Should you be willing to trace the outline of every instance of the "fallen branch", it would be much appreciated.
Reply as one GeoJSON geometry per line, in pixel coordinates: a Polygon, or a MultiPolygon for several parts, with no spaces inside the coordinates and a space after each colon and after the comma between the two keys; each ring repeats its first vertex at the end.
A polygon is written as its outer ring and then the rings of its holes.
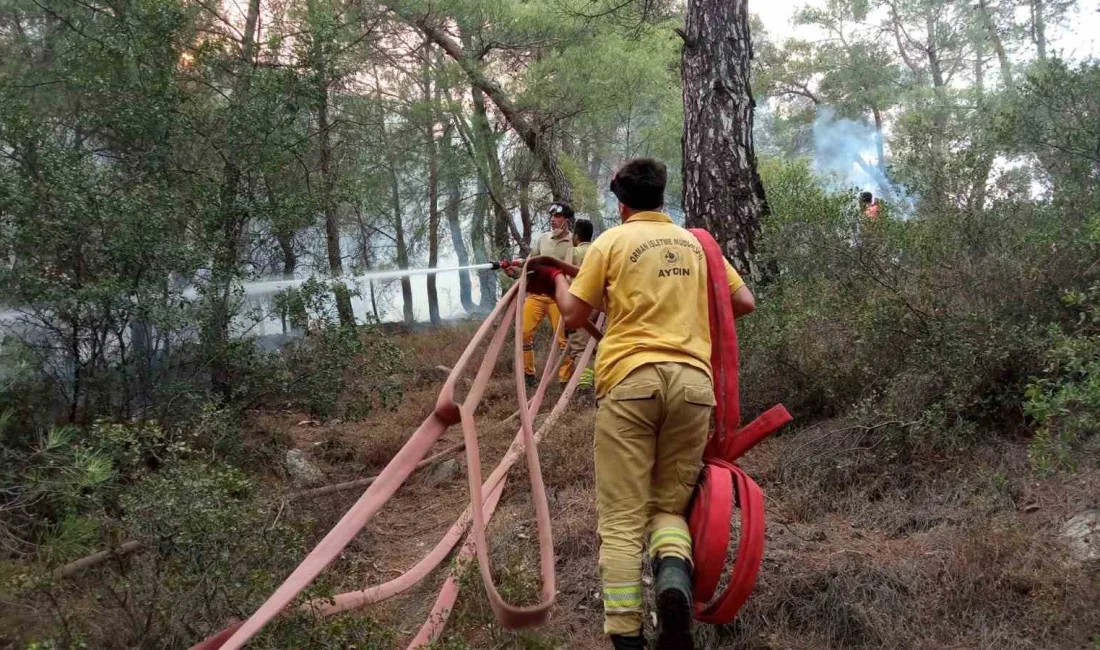
{"type": "Polygon", "coordinates": [[[136,540],[129,540],[117,548],[104,550],[77,560],[63,566],[56,570],[54,574],[55,578],[60,579],[71,577],[85,569],[98,565],[113,557],[119,557],[127,555],[143,548],[144,542],[136,540]]]}
{"type": "MultiPolygon", "coordinates": [[[[377,476],[372,477],[301,491],[287,495],[286,500],[294,500],[326,495],[338,492],[351,490],[368,486],[376,480],[377,476]]],[[[414,471],[433,464],[465,448],[464,442],[448,448],[434,455],[419,462],[415,467],[414,471]]]]}

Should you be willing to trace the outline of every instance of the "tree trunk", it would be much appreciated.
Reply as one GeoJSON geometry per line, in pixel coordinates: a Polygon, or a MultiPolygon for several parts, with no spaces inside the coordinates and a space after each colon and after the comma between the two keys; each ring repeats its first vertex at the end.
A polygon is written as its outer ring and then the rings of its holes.
{"type": "Polygon", "coordinates": [[[984,74],[985,56],[984,39],[979,35],[974,38],[973,46],[975,51],[974,70],[974,74],[975,78],[974,87],[977,94],[979,108],[983,104],[984,98],[984,74]]]}
{"type": "MultiPolygon", "coordinates": [[[[239,149],[232,140],[227,147],[221,188],[219,193],[221,241],[213,263],[211,305],[210,343],[209,347],[212,392],[222,400],[229,400],[231,390],[227,352],[229,344],[229,328],[232,317],[229,303],[233,278],[238,272],[241,234],[248,215],[239,202],[239,197],[242,174],[238,160],[239,149]]],[[[255,43],[260,10],[260,0],[249,0],[238,63],[231,98],[235,109],[245,103],[250,91],[255,43]]]]}
{"type": "MultiPolygon", "coordinates": [[[[452,244],[459,266],[469,266],[469,254],[462,234],[460,217],[461,201],[461,179],[452,141],[452,127],[449,123],[442,139],[444,172],[447,197],[445,211],[452,244]]],[[[459,284],[460,302],[464,311],[471,314],[477,312],[477,305],[473,302],[470,270],[460,270],[459,275],[459,284]]]]}
{"type": "Polygon", "coordinates": [[[530,251],[531,245],[533,225],[533,220],[530,203],[531,193],[531,183],[533,179],[529,169],[525,168],[518,174],[517,182],[518,184],[518,195],[522,233],[522,237],[521,246],[525,252],[530,251]]]}
{"type": "Polygon", "coordinates": [[[872,111],[875,127],[875,140],[877,160],[877,167],[883,179],[887,179],[887,171],[885,159],[883,124],[883,119],[882,114],[878,107],[872,107],[872,111]]]}
{"type": "Polygon", "coordinates": [[[755,241],[760,229],[760,218],[766,207],[764,189],[757,170],[752,131],[754,103],[749,82],[751,51],[747,0],[689,0],[686,13],[682,59],[683,89],[685,113],[683,149],[684,206],[687,226],[704,228],[711,232],[737,269],[748,277],[759,277],[755,262],[755,241]]]}
{"type": "Polygon", "coordinates": [[[601,144],[596,144],[589,160],[589,176],[592,180],[596,189],[596,200],[587,212],[596,232],[601,232],[605,229],[603,207],[604,209],[604,186],[602,182],[603,154],[603,148],[601,144]]]}
{"type": "MultiPolygon", "coordinates": [[[[365,270],[369,272],[373,266],[373,256],[372,239],[364,221],[361,210],[357,208],[355,211],[359,228],[361,241],[361,254],[365,270]]],[[[368,285],[370,297],[372,313],[376,323],[381,322],[378,310],[374,282],[373,280],[368,280],[368,285]]]]}
{"type": "MultiPolygon", "coordinates": [[[[343,275],[343,270],[339,228],[334,197],[335,175],[332,164],[331,126],[328,113],[329,105],[329,91],[325,67],[323,63],[317,72],[319,103],[317,113],[319,136],[319,147],[320,170],[322,176],[321,191],[322,209],[325,217],[326,247],[330,273],[337,278],[343,275]]],[[[344,282],[334,282],[333,287],[341,327],[354,327],[355,321],[349,292],[344,282]]]]}
{"type": "Polygon", "coordinates": [[[475,86],[471,88],[473,105],[474,145],[476,150],[480,150],[480,155],[488,172],[486,183],[494,215],[493,230],[493,258],[499,258],[507,255],[510,249],[509,236],[510,231],[518,243],[522,242],[522,237],[515,227],[504,201],[504,183],[499,154],[490,130],[483,92],[475,86]]]}
{"type": "MultiPolygon", "coordinates": [[[[391,165],[390,184],[394,224],[397,262],[400,269],[409,269],[408,248],[406,243],[403,220],[403,213],[400,198],[399,185],[396,172],[391,165]]],[[[403,317],[405,322],[411,325],[414,321],[413,298],[410,278],[407,276],[400,279],[403,303],[403,317]]]]}
{"type": "Polygon", "coordinates": [[[276,234],[276,238],[282,254],[282,275],[283,279],[293,279],[296,270],[297,258],[293,243],[293,236],[291,233],[281,232],[276,234]]]}
{"type": "MultiPolygon", "coordinates": [[[[291,233],[281,232],[277,232],[276,238],[282,254],[283,269],[282,274],[282,279],[293,279],[295,271],[297,259],[293,244],[293,239],[291,233]]],[[[287,334],[290,330],[288,326],[288,315],[289,300],[283,302],[280,312],[280,321],[283,334],[287,334]]],[[[288,296],[297,289],[289,288],[286,292],[288,296]]]]}
{"type": "MultiPolygon", "coordinates": [[[[489,262],[491,258],[486,249],[487,237],[486,224],[489,208],[488,190],[484,178],[479,174],[475,200],[474,211],[471,233],[471,239],[475,262],[481,264],[489,262]]],[[[490,311],[495,304],[497,295],[497,279],[494,271],[490,270],[478,270],[480,298],[480,305],[483,311],[490,311]]]]}
{"type": "Polygon", "coordinates": [[[946,82],[942,63],[937,45],[938,39],[938,25],[936,19],[930,12],[924,16],[927,37],[926,54],[933,86],[935,100],[932,115],[932,122],[935,127],[930,137],[933,160],[930,172],[930,191],[922,205],[934,214],[940,214],[949,202],[947,188],[949,184],[943,173],[950,153],[945,139],[950,113],[946,82]]]}
{"type": "Polygon", "coordinates": [[[1031,0],[1032,25],[1033,39],[1036,45],[1037,51],[1037,56],[1040,61],[1047,61],[1047,44],[1046,39],[1044,9],[1043,0],[1031,0]]]}
{"type": "MultiPolygon", "coordinates": [[[[385,126],[385,117],[383,113],[380,117],[380,134],[386,159],[390,193],[392,216],[395,233],[394,239],[396,250],[396,255],[399,268],[408,269],[408,247],[406,243],[398,173],[392,145],[385,126]]],[[[403,304],[403,319],[405,323],[410,324],[414,323],[413,298],[410,278],[406,276],[400,280],[403,304]]],[[[374,77],[378,96],[382,97],[379,77],[376,69],[374,77]]]]}
{"type": "Polygon", "coordinates": [[[1011,64],[1001,39],[987,7],[986,0],[979,0],[978,9],[981,20],[986,31],[999,62],[1003,84],[1008,91],[1013,91],[1015,87],[1011,64]]]}
{"type": "Polygon", "coordinates": [[[984,209],[986,199],[988,179],[992,171],[994,157],[992,153],[983,152],[979,154],[977,162],[975,166],[973,183],[970,194],[968,207],[971,212],[975,213],[984,209]]]}
{"type": "MultiPolygon", "coordinates": [[[[428,170],[429,253],[428,268],[438,268],[439,230],[438,187],[438,155],[435,136],[436,113],[433,103],[432,82],[430,76],[430,43],[426,42],[422,85],[425,103],[429,105],[425,134],[426,153],[428,170]]],[[[437,325],[441,323],[437,287],[437,278],[435,274],[428,274],[426,280],[430,322],[437,325]]]]}
{"type": "Polygon", "coordinates": [[[936,26],[935,19],[929,14],[926,18],[926,27],[928,38],[926,52],[934,89],[938,100],[941,104],[940,109],[946,109],[946,85],[941,63],[936,42],[936,26]]]}

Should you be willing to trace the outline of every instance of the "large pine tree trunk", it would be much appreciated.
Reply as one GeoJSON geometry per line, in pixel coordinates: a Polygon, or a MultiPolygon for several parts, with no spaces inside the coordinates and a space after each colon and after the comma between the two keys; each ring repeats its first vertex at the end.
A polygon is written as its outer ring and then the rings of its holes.
{"type": "Polygon", "coordinates": [[[684,206],[687,226],[705,228],[712,233],[736,268],[748,276],[756,278],[755,243],[760,227],[760,217],[766,206],[763,186],[757,171],[752,134],[754,105],[749,82],[751,51],[747,0],[689,0],[685,23],[682,67],[685,116],[683,148],[684,206]]]}

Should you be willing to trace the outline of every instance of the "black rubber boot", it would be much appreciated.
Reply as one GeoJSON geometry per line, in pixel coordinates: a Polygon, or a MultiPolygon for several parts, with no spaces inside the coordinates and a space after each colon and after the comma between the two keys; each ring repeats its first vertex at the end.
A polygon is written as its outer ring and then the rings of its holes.
{"type": "Polygon", "coordinates": [[[691,631],[692,619],[692,601],[691,568],[688,562],[680,558],[671,557],[661,559],[658,564],[656,583],[657,615],[658,616],[656,650],[695,650],[691,631]]]}
{"type": "Polygon", "coordinates": [[[527,388],[535,388],[538,386],[539,382],[538,378],[534,375],[525,375],[525,383],[527,388]]]}
{"type": "Polygon", "coordinates": [[[646,650],[647,646],[644,636],[640,635],[630,636],[616,635],[612,635],[611,638],[614,650],[646,650]]]}

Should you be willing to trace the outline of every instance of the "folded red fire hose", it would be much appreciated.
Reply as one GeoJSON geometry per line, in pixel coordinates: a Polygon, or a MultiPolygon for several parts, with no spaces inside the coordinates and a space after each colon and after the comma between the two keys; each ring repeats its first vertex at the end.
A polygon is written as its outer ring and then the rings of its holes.
{"type": "Polygon", "coordinates": [[[765,525],[763,491],[735,462],[747,450],[792,419],[783,405],[774,406],[745,427],[740,427],[737,335],[722,251],[709,232],[701,229],[690,229],[703,248],[707,260],[709,313],[712,344],[712,368],[716,401],[715,424],[704,453],[704,468],[692,502],[689,520],[693,546],[695,616],[699,621],[715,624],[730,623],[751,592],[763,558],[765,525]],[[741,511],[740,539],[732,572],[722,593],[714,600],[714,595],[721,580],[729,546],[731,518],[735,497],[741,511]]]}
{"type": "MultiPolygon", "coordinates": [[[[247,620],[235,623],[195,645],[190,650],[239,649],[294,600],[333,560],[392,496],[449,426],[461,423],[466,444],[471,503],[436,547],[413,568],[387,583],[359,591],[306,602],[299,608],[327,616],[389,598],[414,586],[442,563],[471,525],[472,531],[460,552],[460,560],[476,556],[492,609],[503,627],[512,629],[541,624],[548,618],[557,588],[548,504],[537,453],[537,442],[563,412],[593,351],[596,338],[592,338],[560,398],[537,433],[532,424],[556,368],[560,350],[553,345],[539,387],[529,403],[524,386],[521,337],[515,336],[515,373],[521,426],[510,449],[483,484],[474,413],[482,398],[513,318],[518,332],[522,330],[522,303],[526,295],[526,273],[522,273],[478,330],[453,369],[438,397],[435,409],[358,500],[266,602],[247,620]],[[494,585],[489,565],[485,527],[500,498],[508,471],[522,454],[526,455],[539,537],[542,586],[540,602],[533,607],[515,607],[504,602],[494,585]],[[455,386],[495,323],[496,327],[463,403],[455,402],[455,386]]],[[[707,446],[707,463],[691,514],[695,550],[697,618],[709,622],[729,621],[752,589],[763,551],[763,492],[731,461],[791,418],[780,405],[729,437],[724,432],[736,430],[739,417],[737,386],[737,344],[721,252],[709,234],[694,231],[702,243],[708,259],[710,314],[714,353],[717,427],[707,446]],[[714,604],[705,606],[718,585],[725,558],[734,493],[730,477],[737,477],[737,494],[742,510],[742,538],[731,584],[714,604]]],[[[454,570],[441,590],[430,616],[408,648],[421,648],[439,637],[458,594],[459,584],[454,570]]]]}

